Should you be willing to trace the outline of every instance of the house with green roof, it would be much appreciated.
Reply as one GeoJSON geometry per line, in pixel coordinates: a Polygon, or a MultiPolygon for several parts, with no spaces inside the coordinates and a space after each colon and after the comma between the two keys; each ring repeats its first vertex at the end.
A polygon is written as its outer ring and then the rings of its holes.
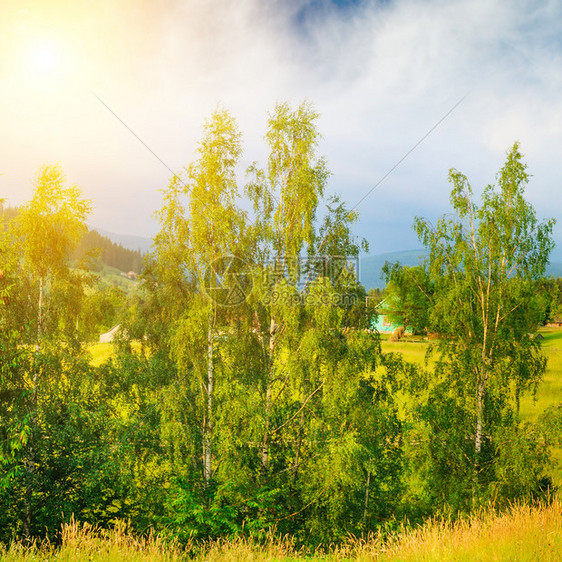
{"type": "Polygon", "coordinates": [[[375,306],[375,313],[371,318],[370,325],[370,329],[374,331],[375,330],[381,333],[392,334],[397,328],[404,327],[405,331],[405,334],[409,335],[413,334],[413,327],[406,325],[400,319],[400,313],[394,310],[391,299],[385,299],[375,306]]]}

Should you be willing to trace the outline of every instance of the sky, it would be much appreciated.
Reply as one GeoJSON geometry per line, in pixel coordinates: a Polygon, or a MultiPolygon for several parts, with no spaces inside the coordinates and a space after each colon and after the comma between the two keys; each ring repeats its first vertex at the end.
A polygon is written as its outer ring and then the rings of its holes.
{"type": "Polygon", "coordinates": [[[239,174],[241,184],[245,181],[244,171],[253,161],[264,164],[268,153],[263,139],[268,115],[279,100],[296,105],[307,99],[319,111],[320,154],[326,157],[331,173],[327,194],[338,194],[361,214],[355,232],[369,241],[371,255],[421,247],[411,227],[415,215],[433,220],[449,210],[448,169],[455,168],[467,175],[477,194],[494,179],[513,143],[519,140],[531,178],[527,193],[540,218],[556,217],[557,254],[562,256],[561,156],[562,150],[562,1],[500,0],[346,0],[99,0],[95,2],[62,0],[0,0],[0,195],[13,207],[31,198],[34,178],[42,165],[60,163],[70,183],[78,185],[95,206],[89,224],[109,231],[151,237],[159,230],[154,212],[162,206],[162,193],[172,174],[193,162],[205,119],[220,105],[233,113],[243,134],[244,151],[239,174]],[[122,123],[126,124],[157,156],[149,151],[122,123]]]}

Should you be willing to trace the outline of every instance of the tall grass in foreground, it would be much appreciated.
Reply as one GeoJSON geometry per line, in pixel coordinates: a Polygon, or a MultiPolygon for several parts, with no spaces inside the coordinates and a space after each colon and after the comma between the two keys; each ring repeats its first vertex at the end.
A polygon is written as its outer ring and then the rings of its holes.
{"type": "Polygon", "coordinates": [[[498,515],[488,511],[456,522],[433,520],[426,522],[422,527],[400,533],[384,545],[377,545],[376,542],[351,545],[351,550],[342,549],[334,554],[335,558],[348,556],[355,560],[361,560],[440,561],[444,560],[467,561],[507,560],[512,561],[542,560],[541,562],[562,560],[562,502],[556,498],[551,505],[532,508],[522,505],[516,505],[507,512],[498,515]]]}
{"type": "MultiPolygon", "coordinates": [[[[556,498],[550,506],[531,507],[519,505],[511,508],[508,512],[498,515],[490,511],[455,522],[432,520],[417,529],[404,530],[385,542],[377,535],[365,541],[350,539],[348,543],[325,552],[308,553],[307,559],[331,561],[341,560],[422,561],[440,561],[444,560],[469,561],[503,560],[516,561],[539,560],[543,562],[562,560],[562,502],[556,498]]],[[[136,538],[129,534],[126,525],[118,524],[112,531],[101,531],[87,524],[72,523],[64,526],[62,533],[62,544],[59,548],[47,542],[25,546],[20,542],[0,551],[0,559],[7,561],[49,560],[68,561],[174,561],[178,560],[241,561],[270,561],[295,560],[306,555],[305,551],[296,549],[290,540],[270,540],[260,545],[245,539],[221,540],[201,546],[193,544],[181,548],[176,544],[165,544],[159,537],[136,538]]]]}

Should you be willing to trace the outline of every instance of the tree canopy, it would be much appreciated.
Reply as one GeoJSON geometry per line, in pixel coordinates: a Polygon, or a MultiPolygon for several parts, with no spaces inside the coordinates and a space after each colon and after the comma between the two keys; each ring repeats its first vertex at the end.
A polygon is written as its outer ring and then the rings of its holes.
{"type": "Polygon", "coordinates": [[[553,219],[539,221],[533,208],[524,196],[529,177],[519,149],[519,144],[515,142],[496,178],[498,185],[488,185],[483,191],[480,204],[475,201],[472,188],[466,176],[453,168],[450,172],[452,213],[443,216],[434,227],[422,218],[416,218],[415,227],[419,237],[430,253],[427,264],[427,271],[433,291],[428,327],[440,335],[441,353],[437,370],[444,378],[445,388],[453,389],[458,398],[457,406],[463,409],[472,429],[469,433],[473,442],[474,486],[500,478],[496,466],[502,461],[502,444],[497,433],[511,423],[513,432],[517,427],[516,415],[519,395],[522,391],[536,386],[544,373],[546,362],[535,334],[542,315],[538,287],[554,243],[552,239],[553,219]]]}
{"type": "Polygon", "coordinates": [[[322,154],[317,113],[311,104],[278,103],[265,120],[266,159],[241,172],[242,135],[232,114],[220,107],[205,122],[195,158],[169,180],[158,215],[160,227],[138,283],[130,293],[100,283],[95,273],[76,268],[69,258],[84,232],[90,205],[75,186],[67,187],[60,166],[41,168],[33,198],[17,213],[1,213],[0,227],[0,539],[53,537],[70,517],[105,528],[126,520],[134,533],[155,533],[188,545],[238,535],[264,541],[283,535],[310,550],[374,533],[381,537],[435,515],[454,517],[491,501],[497,509],[515,500],[550,499],[549,446],[559,446],[560,408],[553,406],[536,422],[520,420],[519,399],[534,392],[545,371],[546,360],[536,333],[538,324],[556,312],[560,284],[542,278],[552,245],[553,220],[540,221],[524,194],[530,179],[517,143],[511,149],[495,181],[478,195],[464,175],[451,169],[451,211],[433,225],[418,217],[414,226],[430,254],[423,266],[409,268],[387,264],[386,298],[391,314],[438,339],[394,344],[371,328],[371,311],[358,276],[358,254],[368,246],[353,234],[358,215],[338,195],[328,195],[329,168],[322,154]],[[91,345],[92,335],[117,322],[122,327],[112,344],[91,345]],[[425,363],[412,363],[395,350],[410,346],[429,349],[425,363]]]}

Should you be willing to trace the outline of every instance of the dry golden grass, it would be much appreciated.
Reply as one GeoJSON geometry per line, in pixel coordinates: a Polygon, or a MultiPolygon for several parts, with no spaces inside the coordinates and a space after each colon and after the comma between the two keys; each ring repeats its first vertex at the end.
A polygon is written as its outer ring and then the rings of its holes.
{"type": "Polygon", "coordinates": [[[153,535],[143,538],[139,538],[130,533],[126,523],[118,523],[113,529],[108,531],[98,529],[87,523],[82,524],[73,521],[62,528],[61,546],[56,546],[48,541],[26,545],[22,543],[13,543],[8,550],[0,551],[0,560],[10,562],[14,562],[34,560],[85,561],[110,562],[123,560],[138,562],[167,562],[185,559],[185,551],[174,544],[165,544],[163,540],[153,535]]]}
{"type": "Polygon", "coordinates": [[[302,559],[332,561],[347,560],[368,561],[372,560],[389,561],[527,561],[554,562],[562,559],[562,503],[556,498],[550,506],[533,507],[515,506],[506,513],[497,515],[490,511],[456,522],[433,520],[414,530],[404,530],[385,542],[380,537],[374,536],[365,541],[353,540],[326,553],[305,554],[302,550],[296,549],[289,538],[280,541],[272,539],[260,545],[246,539],[216,541],[203,547],[191,545],[181,549],[177,544],[167,544],[157,537],[135,538],[129,533],[126,525],[118,525],[111,531],[100,531],[91,526],[72,523],[64,527],[61,546],[57,548],[47,542],[26,547],[19,543],[12,545],[8,550],[0,551],[0,559],[12,562],[36,560],[83,561],[166,561],[187,560],[224,562],[247,561],[285,561],[302,559]]]}
{"type": "Polygon", "coordinates": [[[531,508],[527,506],[515,506],[505,514],[496,515],[488,511],[458,522],[432,520],[417,529],[402,532],[384,546],[375,541],[350,545],[347,551],[342,549],[334,554],[334,560],[345,558],[360,561],[374,560],[393,561],[440,561],[444,560],[459,561],[525,561],[538,560],[542,562],[562,560],[562,503],[556,499],[549,507],[531,508]]]}

